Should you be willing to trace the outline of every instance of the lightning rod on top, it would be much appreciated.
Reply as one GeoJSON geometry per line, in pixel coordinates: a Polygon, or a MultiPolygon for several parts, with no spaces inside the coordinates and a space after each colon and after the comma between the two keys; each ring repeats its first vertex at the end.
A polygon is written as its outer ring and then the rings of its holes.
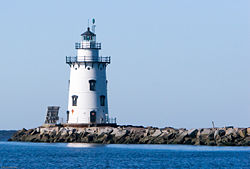
{"type": "Polygon", "coordinates": [[[95,19],[93,17],[92,22],[92,28],[91,29],[94,34],[95,32],[95,27],[96,27],[95,23],[95,19]]]}

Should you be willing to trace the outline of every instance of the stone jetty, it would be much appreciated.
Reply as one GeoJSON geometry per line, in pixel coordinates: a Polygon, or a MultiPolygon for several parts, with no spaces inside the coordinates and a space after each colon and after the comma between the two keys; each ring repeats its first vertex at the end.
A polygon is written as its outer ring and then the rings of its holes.
{"type": "Polygon", "coordinates": [[[111,144],[174,144],[197,145],[222,146],[250,146],[250,128],[236,128],[232,127],[216,128],[208,128],[192,129],[188,130],[184,128],[176,129],[171,127],[161,128],[152,127],[134,126],[101,127],[68,127],[57,125],[59,126],[43,126],[28,130],[24,129],[17,131],[8,141],[36,142],[40,142],[55,143],[59,142],[68,143],[88,143],[111,144]]]}

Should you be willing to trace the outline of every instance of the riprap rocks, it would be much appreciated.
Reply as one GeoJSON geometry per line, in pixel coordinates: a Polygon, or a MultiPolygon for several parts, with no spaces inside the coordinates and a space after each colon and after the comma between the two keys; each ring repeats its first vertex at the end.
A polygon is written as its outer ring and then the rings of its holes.
{"type": "Polygon", "coordinates": [[[212,128],[190,129],[191,130],[183,129],[177,129],[170,127],[162,128],[135,126],[101,127],[73,127],[51,126],[46,127],[40,127],[28,130],[24,129],[18,131],[8,140],[11,141],[36,142],[43,142],[54,143],[58,142],[71,143],[89,143],[112,144],[175,144],[198,145],[221,146],[250,146],[250,128],[235,128],[231,127],[219,128],[212,128]]]}

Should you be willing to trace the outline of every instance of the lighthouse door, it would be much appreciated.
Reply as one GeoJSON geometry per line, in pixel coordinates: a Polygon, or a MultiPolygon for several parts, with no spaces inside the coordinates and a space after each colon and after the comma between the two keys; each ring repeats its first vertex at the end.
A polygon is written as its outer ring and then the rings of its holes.
{"type": "Polygon", "coordinates": [[[91,111],[90,114],[90,122],[92,123],[96,123],[96,112],[95,111],[91,111]]]}

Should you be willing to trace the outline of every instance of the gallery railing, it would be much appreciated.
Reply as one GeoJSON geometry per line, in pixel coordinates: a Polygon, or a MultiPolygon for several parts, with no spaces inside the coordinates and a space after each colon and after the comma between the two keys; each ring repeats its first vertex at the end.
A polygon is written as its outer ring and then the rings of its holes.
{"type": "Polygon", "coordinates": [[[95,58],[94,57],[86,56],[79,56],[81,57],[76,56],[72,57],[70,56],[66,56],[66,63],[68,64],[86,62],[93,62],[108,63],[108,65],[111,61],[111,57],[109,56],[104,57],[100,56],[95,58]]]}
{"type": "Polygon", "coordinates": [[[81,43],[75,43],[75,49],[101,49],[101,43],[92,43],[94,42],[85,43],[79,42],[81,43]]]}

